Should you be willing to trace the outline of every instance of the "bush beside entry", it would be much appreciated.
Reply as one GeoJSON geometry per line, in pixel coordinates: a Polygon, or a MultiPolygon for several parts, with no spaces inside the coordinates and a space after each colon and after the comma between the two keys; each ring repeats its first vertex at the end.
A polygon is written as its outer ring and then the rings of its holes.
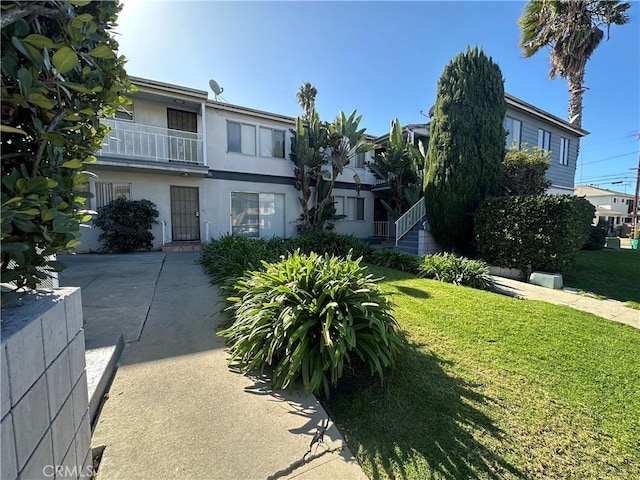
{"type": "Polygon", "coordinates": [[[154,237],[150,230],[154,224],[158,223],[156,219],[159,213],[154,203],[146,199],[138,200],[129,200],[123,197],[119,197],[105,206],[98,208],[98,213],[94,224],[101,229],[99,240],[103,243],[105,250],[117,253],[128,253],[143,250],[152,250],[154,237]]]}
{"type": "Polygon", "coordinates": [[[345,364],[349,365],[357,357],[382,379],[385,367],[393,366],[402,341],[390,305],[367,270],[349,255],[345,259],[328,255],[322,256],[312,253],[307,256],[297,251],[277,263],[263,264],[264,270],[251,272],[236,282],[233,288],[235,295],[228,299],[232,305],[226,309],[232,316],[233,324],[218,333],[225,338],[230,348],[230,362],[244,373],[273,367],[272,388],[284,388],[300,380],[307,392],[329,396],[330,386],[334,386],[344,373],[345,364]]]}

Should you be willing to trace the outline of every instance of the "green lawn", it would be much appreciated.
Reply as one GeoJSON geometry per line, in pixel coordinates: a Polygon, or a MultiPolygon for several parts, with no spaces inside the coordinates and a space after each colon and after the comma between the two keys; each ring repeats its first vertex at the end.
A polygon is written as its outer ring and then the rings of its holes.
{"type": "Polygon", "coordinates": [[[495,294],[418,278],[392,270],[371,266],[374,274],[387,277],[382,286],[395,302],[395,315],[406,335],[408,346],[398,359],[396,370],[386,378],[383,385],[374,380],[365,384],[346,377],[327,404],[337,424],[366,473],[373,479],[561,478],[640,479],[640,394],[640,331],[568,308],[534,301],[523,301],[495,294]]]}
{"type": "Polygon", "coordinates": [[[565,286],[577,288],[613,299],[625,302],[633,302],[640,307],[640,250],[622,249],[605,249],[597,251],[579,251],[574,268],[563,275],[565,286]]]}

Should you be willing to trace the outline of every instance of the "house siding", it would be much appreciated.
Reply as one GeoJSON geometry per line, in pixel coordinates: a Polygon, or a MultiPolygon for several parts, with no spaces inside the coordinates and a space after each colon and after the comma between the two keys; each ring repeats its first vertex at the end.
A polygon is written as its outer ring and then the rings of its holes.
{"type": "Polygon", "coordinates": [[[550,143],[551,157],[550,165],[547,171],[547,178],[553,183],[551,185],[573,189],[576,168],[578,145],[579,138],[570,132],[561,129],[557,127],[524,112],[509,108],[506,115],[522,122],[521,133],[521,143],[527,143],[529,148],[537,146],[538,140],[538,129],[543,129],[551,133],[550,143]],[[560,164],[560,140],[561,136],[570,140],[570,146],[568,158],[568,165],[564,165],[560,164]]]}

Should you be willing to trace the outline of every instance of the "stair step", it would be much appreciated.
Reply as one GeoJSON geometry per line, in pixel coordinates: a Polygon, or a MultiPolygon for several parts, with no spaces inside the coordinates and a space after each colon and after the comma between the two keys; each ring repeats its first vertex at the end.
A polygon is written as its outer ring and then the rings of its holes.
{"type": "Polygon", "coordinates": [[[85,355],[88,394],[89,398],[89,411],[91,424],[94,425],[100,408],[105,395],[114,376],[117,364],[124,347],[123,335],[118,335],[104,340],[99,344],[92,344],[88,342],[86,346],[85,355]]]}
{"type": "Polygon", "coordinates": [[[184,242],[173,242],[166,244],[162,245],[162,250],[164,253],[181,252],[187,252],[202,251],[202,242],[184,242]]]}

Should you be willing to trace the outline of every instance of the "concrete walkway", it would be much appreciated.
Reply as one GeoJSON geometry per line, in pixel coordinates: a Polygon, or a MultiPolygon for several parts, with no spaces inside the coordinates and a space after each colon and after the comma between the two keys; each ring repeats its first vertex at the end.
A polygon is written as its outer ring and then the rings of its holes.
{"type": "Polygon", "coordinates": [[[64,285],[80,285],[82,289],[88,343],[100,343],[100,339],[122,331],[127,342],[119,367],[93,434],[92,445],[106,445],[97,479],[265,479],[288,478],[313,479],[367,479],[339,434],[315,398],[302,392],[273,392],[263,378],[250,378],[231,372],[227,366],[223,341],[215,335],[219,295],[197,263],[198,253],[150,253],[130,255],[84,255],[62,259],[70,266],[61,280],[64,285]],[[312,440],[328,424],[322,443],[316,443],[305,458],[312,440]]]}
{"type": "Polygon", "coordinates": [[[593,298],[566,290],[551,289],[511,279],[494,276],[496,282],[497,290],[501,293],[518,298],[525,299],[539,300],[555,304],[568,306],[575,309],[585,311],[606,319],[632,326],[640,329],[640,311],[626,307],[622,302],[608,299],[604,300],[593,298]]]}

